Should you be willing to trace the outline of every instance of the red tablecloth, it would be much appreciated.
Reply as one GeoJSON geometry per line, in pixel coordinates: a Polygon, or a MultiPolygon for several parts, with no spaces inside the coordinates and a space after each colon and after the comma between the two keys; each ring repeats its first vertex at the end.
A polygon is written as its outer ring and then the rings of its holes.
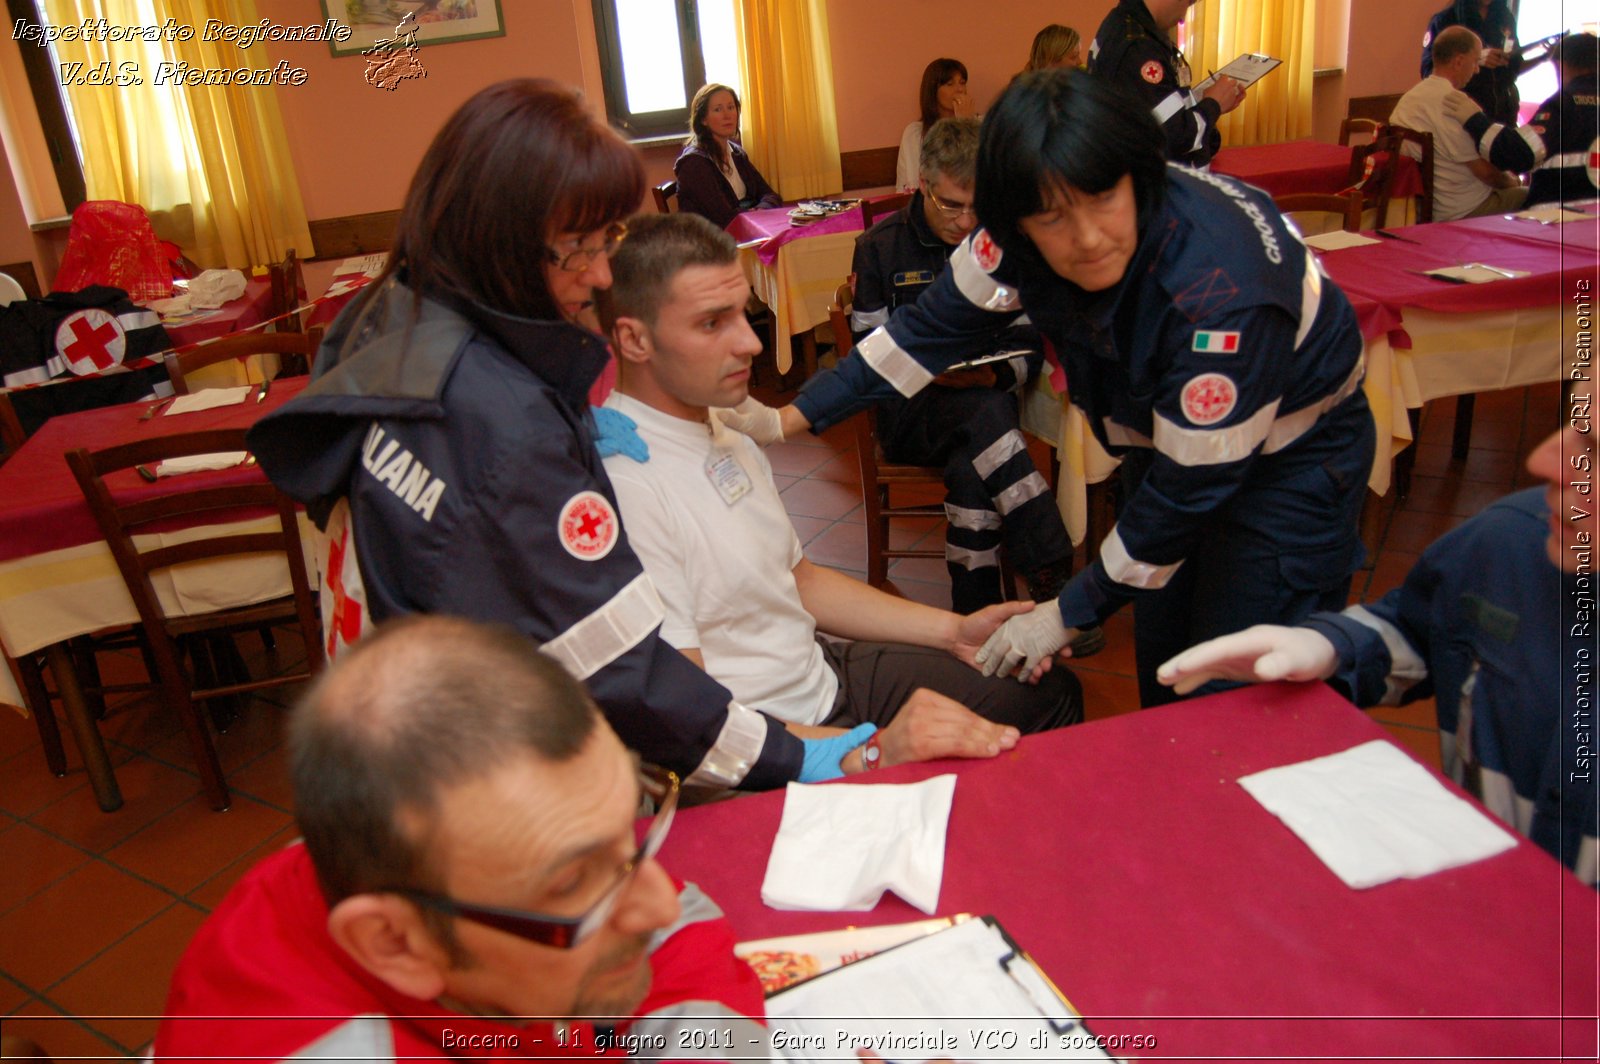
{"type": "MultiPolygon", "coordinates": [[[[0,512],[0,562],[101,540],[101,534],[64,457],[66,451],[82,446],[94,449],[146,438],[208,429],[247,426],[299,393],[310,380],[304,376],[274,381],[265,400],[168,417],[163,414],[142,422],[139,417],[151,404],[140,402],[52,417],[0,470],[0,497],[6,501],[0,512]]],[[[191,480],[217,486],[258,481],[264,476],[257,466],[188,474],[191,480]]],[[[119,498],[137,499],[155,489],[130,470],[112,475],[107,481],[119,498]]]]}
{"type": "Polygon", "coordinates": [[[861,209],[857,206],[804,226],[795,226],[789,218],[790,206],[742,212],[729,223],[725,230],[739,243],[760,239],[766,241],[757,250],[758,257],[763,264],[770,265],[776,260],[780,247],[793,240],[830,233],[863,230],[864,224],[861,209]]]}
{"type": "MultiPolygon", "coordinates": [[[[1302,842],[1236,784],[1241,775],[1346,749],[1388,734],[1325,687],[1276,684],[1025,738],[1016,750],[993,761],[907,766],[878,773],[876,782],[905,782],[957,771],[939,913],[994,913],[1102,1034],[1156,1034],[1158,1046],[1137,1056],[1314,1059],[1552,1057],[1561,1050],[1593,1059],[1595,1047],[1597,896],[1531,843],[1461,869],[1359,891],[1346,888],[1302,842]]],[[[764,907],[758,892],[784,799],[776,792],[683,811],[660,857],[667,869],[704,887],[727,913],[740,939],[915,920],[924,915],[890,894],[866,914],[781,912],[764,907]]]]}
{"type": "Polygon", "coordinates": [[[1405,239],[1322,253],[1319,261],[1356,307],[1365,338],[1398,330],[1404,308],[1457,313],[1518,309],[1562,302],[1576,292],[1580,279],[1588,282],[1590,292],[1600,279],[1600,255],[1595,251],[1600,240],[1600,218],[1547,226],[1523,220],[1495,216],[1387,230],[1405,239]],[[1529,276],[1480,284],[1455,284],[1422,275],[1419,271],[1476,262],[1507,269],[1528,271],[1529,276]]]}
{"type": "Polygon", "coordinates": [[[202,316],[164,327],[174,346],[178,347],[231,334],[263,322],[269,317],[272,307],[272,291],[270,279],[264,276],[247,279],[246,289],[241,296],[202,316]]]}
{"type": "MultiPolygon", "coordinates": [[[[1352,147],[1311,140],[1299,140],[1273,144],[1223,148],[1214,156],[1211,165],[1213,171],[1239,178],[1266,191],[1273,196],[1302,193],[1338,193],[1351,185],[1348,179],[1352,147]]],[[[1393,198],[1402,199],[1419,194],[1422,189],[1420,172],[1414,161],[1402,159],[1391,193],[1393,198]]]]}

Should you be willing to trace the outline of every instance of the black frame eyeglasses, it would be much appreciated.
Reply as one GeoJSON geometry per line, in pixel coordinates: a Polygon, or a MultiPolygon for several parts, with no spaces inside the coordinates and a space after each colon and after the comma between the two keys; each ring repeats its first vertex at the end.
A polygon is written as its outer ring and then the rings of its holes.
{"type": "Polygon", "coordinates": [[[510,908],[478,905],[460,901],[443,894],[398,887],[379,892],[400,895],[422,907],[480,924],[532,942],[558,949],[576,948],[604,924],[642,863],[658,853],[670,829],[677,807],[680,785],[676,773],[664,771],[645,773],[645,789],[657,802],[657,811],[638,850],[618,871],[616,880],[588,910],[576,917],[559,917],[510,908]]]}
{"type": "Polygon", "coordinates": [[[564,253],[552,247],[546,247],[547,260],[553,265],[566,272],[578,273],[590,268],[596,259],[602,256],[609,258],[615,254],[628,233],[628,226],[624,223],[618,222],[607,226],[601,246],[592,248],[580,248],[564,253]]]}
{"type": "Polygon", "coordinates": [[[925,193],[939,212],[945,216],[952,219],[958,218],[964,215],[970,215],[976,219],[975,205],[971,203],[958,206],[945,204],[925,181],[923,187],[925,193]]]}

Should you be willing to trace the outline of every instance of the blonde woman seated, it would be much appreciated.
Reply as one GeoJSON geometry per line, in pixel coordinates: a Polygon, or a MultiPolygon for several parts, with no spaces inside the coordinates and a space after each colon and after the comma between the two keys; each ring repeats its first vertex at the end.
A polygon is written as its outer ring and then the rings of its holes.
{"type": "Polygon", "coordinates": [[[968,69],[958,60],[950,58],[937,58],[924,69],[919,92],[920,119],[907,125],[903,133],[897,159],[896,184],[899,189],[909,191],[917,189],[920,181],[920,150],[925,131],[941,118],[973,116],[975,110],[967,91],[968,69]]]}
{"type": "Polygon", "coordinates": [[[1082,65],[1080,47],[1081,41],[1079,33],[1075,29],[1059,24],[1050,24],[1039,31],[1033,40],[1025,72],[1060,67],[1077,68],[1082,65]]]}
{"type": "Polygon", "coordinates": [[[739,130],[741,106],[736,92],[726,85],[712,83],[701,88],[690,103],[691,134],[674,166],[680,210],[705,216],[719,227],[726,227],[741,211],[781,205],[781,199],[758,171],[736,140],[739,130]]]}

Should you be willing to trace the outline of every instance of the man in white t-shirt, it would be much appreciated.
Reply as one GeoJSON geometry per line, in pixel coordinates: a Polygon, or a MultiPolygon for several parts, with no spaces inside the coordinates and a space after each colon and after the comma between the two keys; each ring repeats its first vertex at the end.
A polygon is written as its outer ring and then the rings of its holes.
{"type": "Polygon", "coordinates": [[[783,720],[805,738],[869,724],[883,729],[844,757],[843,770],[946,756],[990,756],[1023,733],[1073,723],[1082,717],[1080,684],[1064,666],[1044,672],[1035,686],[984,677],[972,664],[975,651],[1002,621],[1032,604],[1004,602],[967,617],[896,597],[805,559],[764,455],[753,441],[709,415],[710,408],[735,406],[746,397],[751,361],[761,348],[743,313],[749,290],[730,237],[694,215],[676,214],[639,217],[612,262],[613,284],[605,310],[620,371],[619,386],[605,405],[632,420],[644,445],[605,459],[629,539],[666,606],[662,636],[731,689],[742,703],[783,720]],[[817,630],[852,641],[837,644],[816,639],[817,630]]]}
{"type": "MultiPolygon", "coordinates": [[[[1478,72],[1483,48],[1477,34],[1463,26],[1454,26],[1440,32],[1432,42],[1433,73],[1403,95],[1390,116],[1390,123],[1434,135],[1434,219],[1441,222],[1519,209],[1528,192],[1515,175],[1499,170],[1480,157],[1477,146],[1445,103],[1478,72]]],[[[1405,151],[1415,157],[1421,153],[1416,145],[1407,143],[1405,151]]]]}

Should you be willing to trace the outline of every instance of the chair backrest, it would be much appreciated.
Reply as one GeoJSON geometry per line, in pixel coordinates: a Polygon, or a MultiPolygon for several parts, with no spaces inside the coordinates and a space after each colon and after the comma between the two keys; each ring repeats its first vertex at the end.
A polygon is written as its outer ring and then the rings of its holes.
{"type": "Polygon", "coordinates": [[[174,566],[247,554],[282,553],[286,560],[298,620],[307,640],[306,650],[314,671],[320,657],[321,633],[305,561],[294,502],[264,478],[255,483],[207,487],[204,478],[197,483],[188,474],[161,479],[128,497],[127,489],[114,494],[106,478],[120,473],[130,489],[139,482],[124,472],[139,466],[152,466],[171,457],[246,451],[246,428],[228,428],[157,437],[95,451],[79,448],[66,453],[67,462],[87,501],[148,632],[165,632],[167,621],[150,574],[174,566]],[[275,515],[277,527],[270,531],[248,531],[200,538],[142,549],[133,540],[154,523],[181,518],[192,524],[237,521],[264,510],[275,515]]]}
{"type": "Polygon", "coordinates": [[[272,292],[272,304],[269,317],[280,319],[275,326],[279,331],[300,332],[302,327],[299,310],[306,295],[306,288],[302,265],[292,247],[283,261],[269,264],[268,269],[272,292]]]}
{"type": "Polygon", "coordinates": [[[229,335],[185,350],[168,353],[165,357],[165,365],[176,394],[187,394],[191,391],[187,376],[204,367],[229,360],[267,354],[297,357],[301,363],[289,368],[290,358],[283,359],[287,368],[297,369],[299,373],[307,372],[321,342],[324,331],[320,326],[303,333],[295,332],[268,333],[259,331],[229,335]]]}
{"type": "Polygon", "coordinates": [[[1373,119],[1379,122],[1387,122],[1393,110],[1403,94],[1402,93],[1352,97],[1347,101],[1347,118],[1362,118],[1373,119]]]}
{"type": "Polygon", "coordinates": [[[16,280],[7,274],[0,273],[0,306],[7,306],[14,302],[28,299],[26,292],[16,280]]]}
{"type": "Polygon", "coordinates": [[[672,202],[678,195],[679,186],[677,180],[667,180],[652,187],[652,193],[658,212],[664,214],[672,213],[672,202]]]}
{"type": "MultiPolygon", "coordinates": [[[[1363,203],[1360,193],[1354,190],[1339,194],[1307,193],[1278,195],[1273,197],[1275,204],[1283,214],[1310,214],[1333,215],[1337,220],[1337,227],[1349,232],[1357,232],[1361,227],[1363,203]]],[[[1297,220],[1297,226],[1307,235],[1327,231],[1334,226],[1308,227],[1297,220]]]]}
{"type": "Polygon", "coordinates": [[[1419,154],[1417,161],[1423,192],[1416,197],[1416,222],[1421,223],[1433,222],[1434,205],[1434,177],[1435,155],[1433,133],[1391,124],[1385,127],[1386,131],[1398,136],[1403,144],[1409,142],[1417,145],[1419,154]]]}
{"type": "Polygon", "coordinates": [[[1347,117],[1341,121],[1338,141],[1339,145],[1349,145],[1352,135],[1363,136],[1369,140],[1375,137],[1383,124],[1380,120],[1374,118],[1358,117],[1347,117]]]}
{"type": "Polygon", "coordinates": [[[861,208],[865,228],[871,228],[876,219],[898,210],[911,200],[913,192],[900,192],[873,200],[862,199],[861,208]]]}
{"type": "Polygon", "coordinates": [[[1353,147],[1350,167],[1347,177],[1348,186],[1344,191],[1358,191],[1365,207],[1375,210],[1375,226],[1380,227],[1386,224],[1388,206],[1399,161],[1402,137],[1387,127],[1379,131],[1373,142],[1353,147]]]}

